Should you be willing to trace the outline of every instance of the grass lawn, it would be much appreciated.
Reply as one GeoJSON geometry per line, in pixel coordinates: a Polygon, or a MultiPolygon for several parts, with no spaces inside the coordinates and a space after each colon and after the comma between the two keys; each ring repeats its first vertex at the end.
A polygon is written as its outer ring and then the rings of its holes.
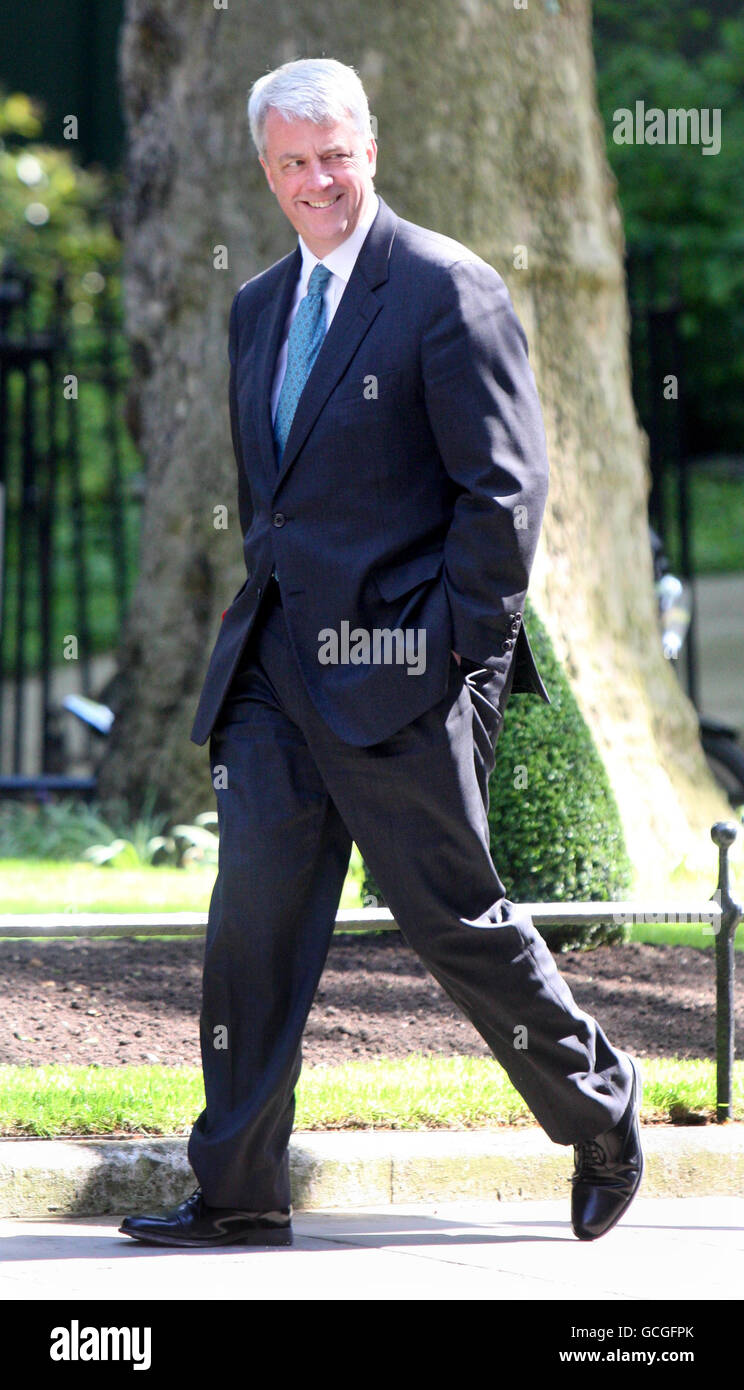
{"type": "MultiPolygon", "coordinates": [[[[499,1066],[488,1058],[413,1056],[403,1059],[304,1068],[297,1090],[296,1128],[311,1130],[382,1128],[404,1129],[465,1128],[537,1123],[499,1066]]],[[[187,1134],[205,1101],[199,1068],[151,1066],[112,1067],[50,1065],[40,1066],[0,1066],[0,1131],[1,1135],[68,1136],[131,1134],[172,1135],[187,1134]]],[[[645,1123],[663,1122],[692,1113],[715,1119],[715,1071],[713,1061],[669,1058],[641,1061],[644,1090],[642,1115],[645,1123]]],[[[734,1111],[736,1119],[744,1119],[744,1062],[736,1062],[734,1085],[734,1111]]]]}
{"type": "MultiPolygon", "coordinates": [[[[85,861],[60,861],[25,859],[0,859],[0,883],[2,887],[2,913],[84,912],[101,913],[131,912],[135,913],[174,912],[207,913],[216,873],[216,866],[182,868],[145,866],[129,868],[100,867],[85,861]]],[[[341,906],[347,909],[360,904],[359,878],[361,869],[353,863],[345,885],[341,906]]]]}
{"type": "Polygon", "coordinates": [[[216,873],[214,866],[185,869],[166,867],[150,868],[145,866],[122,869],[96,866],[86,861],[62,861],[23,859],[1,859],[2,913],[65,912],[136,912],[179,911],[206,912],[216,873]]]}
{"type": "MultiPolygon", "coordinates": [[[[680,945],[703,949],[713,949],[715,944],[715,936],[709,923],[704,924],[667,922],[669,923],[632,924],[629,941],[653,944],[680,945]]],[[[734,945],[737,950],[744,951],[744,922],[737,929],[734,945]]]]}

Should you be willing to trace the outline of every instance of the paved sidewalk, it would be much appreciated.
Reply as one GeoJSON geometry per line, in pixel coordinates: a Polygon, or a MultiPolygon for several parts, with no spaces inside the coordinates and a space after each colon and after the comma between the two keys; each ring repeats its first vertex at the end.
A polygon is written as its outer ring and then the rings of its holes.
{"type": "Polygon", "coordinates": [[[351,1211],[306,1211],[295,1215],[295,1245],[290,1248],[266,1250],[235,1247],[210,1252],[167,1250],[143,1246],[117,1233],[118,1217],[0,1221],[0,1300],[112,1299],[133,1300],[492,1300],[626,1300],[740,1300],[744,1295],[744,1198],[637,1199],[622,1222],[599,1242],[579,1243],[570,1230],[567,1197],[562,1201],[447,1203],[375,1207],[351,1211]]]}

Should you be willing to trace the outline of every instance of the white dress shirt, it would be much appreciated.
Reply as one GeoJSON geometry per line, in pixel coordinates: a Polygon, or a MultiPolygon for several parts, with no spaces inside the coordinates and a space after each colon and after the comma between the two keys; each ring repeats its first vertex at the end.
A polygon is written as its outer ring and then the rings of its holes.
{"type": "MultiPolygon", "coordinates": [[[[378,196],[373,193],[370,203],[354,230],[338,247],[326,254],[322,262],[331,272],[324,289],[326,324],[329,328],[366,236],[378,210],[378,196]]],[[[283,335],[277,355],[271,402],[271,415],[274,420],[287,364],[288,340],[289,331],[302,298],[306,295],[310,276],[315,266],[321,262],[309,248],[302,237],[297,235],[302,255],[302,263],[300,273],[286,321],[283,335]]]]}

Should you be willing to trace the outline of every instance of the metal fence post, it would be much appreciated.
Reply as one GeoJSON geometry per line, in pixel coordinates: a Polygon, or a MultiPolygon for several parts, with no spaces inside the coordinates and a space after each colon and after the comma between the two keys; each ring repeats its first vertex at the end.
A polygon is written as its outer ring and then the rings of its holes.
{"type": "Polygon", "coordinates": [[[716,896],[721,906],[720,926],[716,938],[716,1021],[717,1121],[722,1122],[731,1119],[733,1069],[735,1046],[734,984],[735,966],[734,941],[736,930],[742,918],[742,906],[730,894],[728,853],[737,836],[737,826],[731,822],[716,822],[711,829],[711,837],[719,850],[719,870],[716,896]]]}

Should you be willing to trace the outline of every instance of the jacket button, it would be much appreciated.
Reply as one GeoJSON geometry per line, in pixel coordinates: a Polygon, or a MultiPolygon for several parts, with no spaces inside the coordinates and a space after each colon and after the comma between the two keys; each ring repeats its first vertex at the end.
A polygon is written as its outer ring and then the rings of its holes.
{"type": "Polygon", "coordinates": [[[272,520],[275,527],[281,527],[285,524],[286,518],[284,514],[280,512],[276,512],[273,516],[272,520]]]}
{"type": "Polygon", "coordinates": [[[514,643],[514,638],[508,638],[504,640],[504,647],[510,650],[514,643]]]}

